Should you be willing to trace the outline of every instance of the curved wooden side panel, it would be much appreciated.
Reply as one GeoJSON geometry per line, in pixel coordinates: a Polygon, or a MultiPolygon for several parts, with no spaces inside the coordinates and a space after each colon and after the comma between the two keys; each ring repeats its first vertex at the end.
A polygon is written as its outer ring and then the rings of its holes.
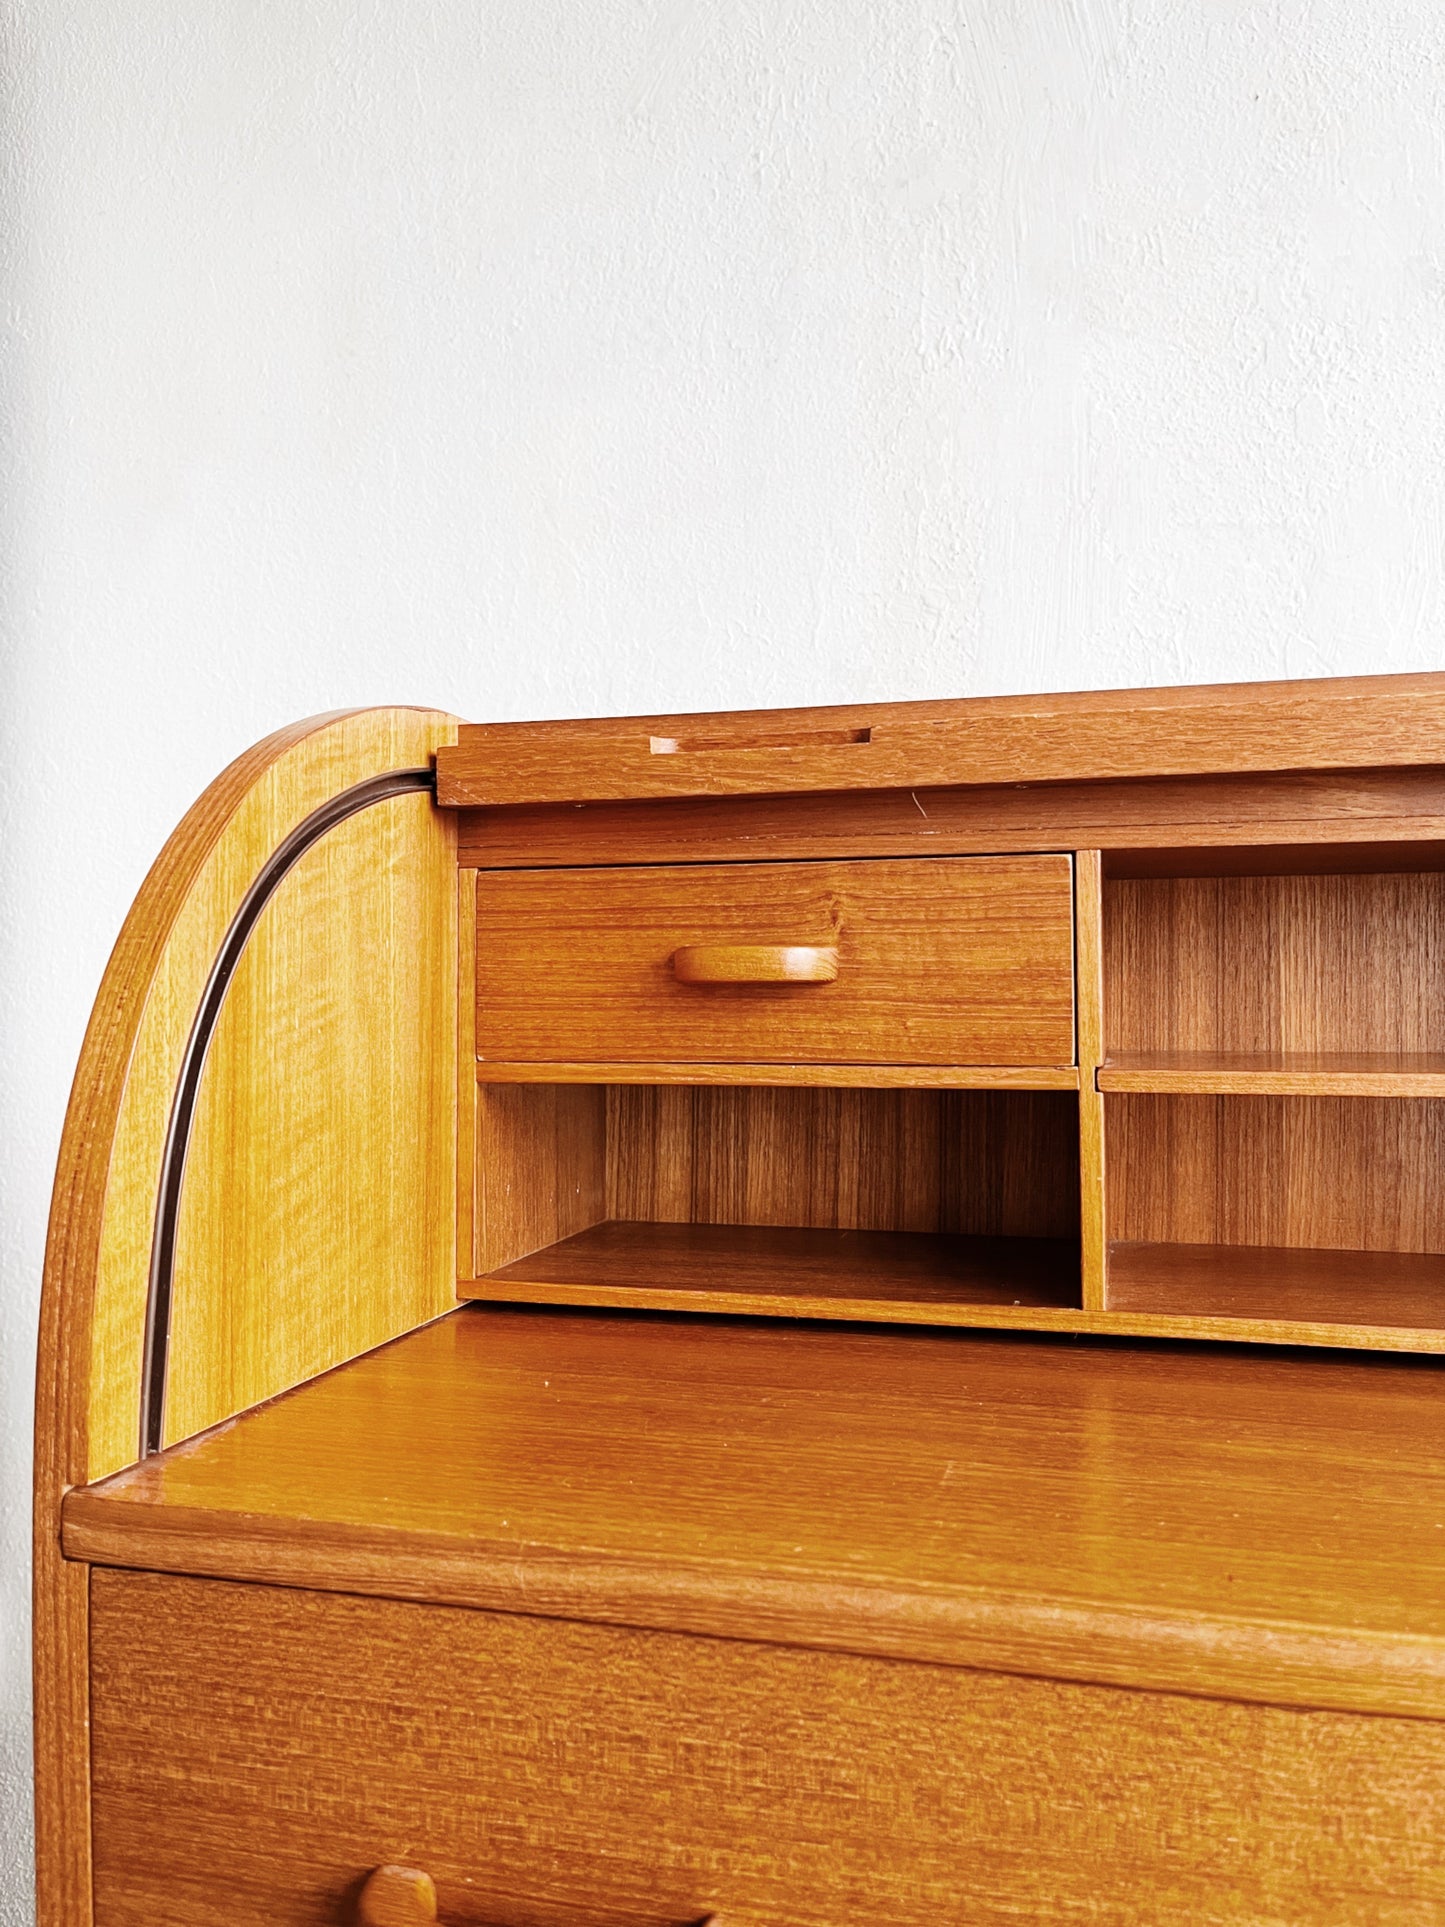
{"type": "Polygon", "coordinates": [[[456,905],[455,857],[446,821],[425,794],[382,802],[334,829],[291,870],[262,915],[230,986],[201,1083],[178,1230],[164,1443],[185,1438],[455,1307],[456,905]]]}
{"type": "MultiPolygon", "coordinates": [[[[453,820],[420,794],[381,803],[332,830],[287,876],[262,914],[231,985],[202,1078],[178,1228],[167,1440],[184,1436],[440,1313],[454,1301],[456,894],[453,820]]],[[[159,1172],[176,1081],[199,1000],[223,937],[250,884],[289,831],[338,793],[385,772],[423,765],[455,734],[455,720],[432,710],[376,709],[315,718],[279,732],[240,757],[188,811],[143,884],[115,946],[86,1032],[62,1138],[47,1247],[37,1382],[35,1521],[36,1825],[41,1927],[76,1927],[90,1919],[86,1569],[59,1556],[59,1506],[65,1490],[118,1469],[138,1457],[143,1339],[159,1172]]]]}

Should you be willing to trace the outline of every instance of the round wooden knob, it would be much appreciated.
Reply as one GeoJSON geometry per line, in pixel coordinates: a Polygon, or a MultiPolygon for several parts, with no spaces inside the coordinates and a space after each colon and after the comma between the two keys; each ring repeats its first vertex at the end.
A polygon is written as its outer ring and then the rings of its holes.
{"type": "Polygon", "coordinates": [[[384,1865],[373,1871],[363,1887],[358,1904],[358,1927],[428,1927],[437,1921],[437,1900],[434,1882],[424,1871],[397,1865],[384,1865]]]}

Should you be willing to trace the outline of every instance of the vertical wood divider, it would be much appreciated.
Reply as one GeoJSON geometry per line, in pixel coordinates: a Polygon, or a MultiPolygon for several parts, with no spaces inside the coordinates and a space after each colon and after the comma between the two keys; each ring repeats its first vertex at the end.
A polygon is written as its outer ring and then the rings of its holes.
{"type": "Polygon", "coordinates": [[[458,1282],[472,1281],[477,1275],[475,1222],[476,1214],[476,1115],[479,1098],[476,1056],[476,973],[475,969],[477,869],[465,868],[458,872],[458,960],[456,1192],[456,1245],[458,1282]]]}
{"type": "Polygon", "coordinates": [[[1104,1098],[1097,1086],[1097,1072],[1104,1055],[1102,856],[1100,850],[1082,850],[1075,853],[1076,1011],[1078,1058],[1080,1078],[1079,1103],[1080,1185],[1082,1256],[1082,1302],[1085,1310],[1101,1311],[1106,1307],[1108,1262],[1104,1098]]]}

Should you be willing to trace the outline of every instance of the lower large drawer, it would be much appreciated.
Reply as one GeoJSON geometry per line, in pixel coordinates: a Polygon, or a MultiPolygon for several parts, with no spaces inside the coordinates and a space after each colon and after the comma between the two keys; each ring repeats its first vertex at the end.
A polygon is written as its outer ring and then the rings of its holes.
{"type": "Polygon", "coordinates": [[[98,1569],[92,1577],[93,1789],[96,1927],[317,1927],[353,1921],[361,1882],[381,1862],[420,1866],[436,1880],[442,1927],[683,1927],[714,1913],[720,1927],[895,1927],[1071,1922],[1138,1927],[1311,1927],[1312,1923],[1423,1927],[1445,1918],[1445,1725],[1207,1701],[673,1635],[98,1569]]]}

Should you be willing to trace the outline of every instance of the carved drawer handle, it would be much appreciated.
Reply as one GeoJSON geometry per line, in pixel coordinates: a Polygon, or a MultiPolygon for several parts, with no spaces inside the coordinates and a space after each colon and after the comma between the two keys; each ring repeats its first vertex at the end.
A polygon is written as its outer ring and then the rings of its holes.
{"type": "MultiPolygon", "coordinates": [[[[358,1904],[358,1927],[432,1927],[438,1920],[436,1891],[432,1879],[422,1870],[398,1865],[384,1865],[374,1870],[365,1883],[358,1904]]],[[[687,1927],[725,1927],[720,1916],[710,1915],[689,1923],[687,1927]]]]}
{"type": "Polygon", "coordinates": [[[828,983],[836,980],[839,970],[838,950],[832,946],[778,945],[702,945],[683,947],[673,953],[672,963],[675,979],[688,984],[745,984],[828,983]]]}

